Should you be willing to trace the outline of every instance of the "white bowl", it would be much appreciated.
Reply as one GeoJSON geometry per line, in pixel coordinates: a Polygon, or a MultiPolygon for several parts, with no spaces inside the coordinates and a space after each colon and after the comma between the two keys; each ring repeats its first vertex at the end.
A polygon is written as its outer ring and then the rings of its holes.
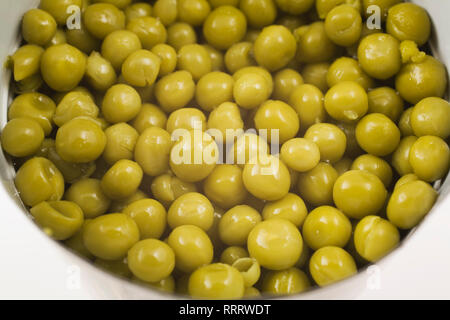
{"type": "MultiPolygon", "coordinates": [[[[0,248],[2,256],[0,266],[0,299],[28,298],[73,299],[166,299],[175,297],[141,287],[106,273],[66,249],[61,245],[47,237],[31,220],[17,195],[13,182],[14,170],[0,152],[0,174],[2,185],[0,185],[0,248]]],[[[417,298],[450,298],[448,290],[450,286],[450,198],[450,178],[447,178],[440,190],[441,194],[436,205],[416,230],[413,230],[399,248],[378,263],[363,270],[357,275],[332,286],[289,297],[289,299],[347,299],[358,298],[362,299],[417,298]]],[[[5,61],[6,57],[16,50],[20,42],[19,31],[19,22],[24,12],[38,5],[39,0],[1,0],[0,5],[0,61],[5,61]]],[[[450,19],[446,16],[450,11],[450,1],[424,0],[415,0],[411,1],[425,7],[432,18],[435,30],[442,30],[434,34],[432,44],[433,51],[446,65],[450,67],[450,19]]],[[[7,107],[10,101],[9,88],[10,72],[4,70],[0,78],[0,126],[5,126],[7,119],[7,107]]]]}

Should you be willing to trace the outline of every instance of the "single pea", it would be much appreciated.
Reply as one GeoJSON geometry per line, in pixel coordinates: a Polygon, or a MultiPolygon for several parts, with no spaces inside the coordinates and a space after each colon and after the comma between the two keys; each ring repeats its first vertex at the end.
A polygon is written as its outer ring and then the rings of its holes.
{"type": "Polygon", "coordinates": [[[58,105],[56,109],[53,117],[53,121],[58,127],[62,127],[63,125],[67,123],[71,120],[78,117],[86,117],[94,119],[98,117],[99,113],[99,109],[93,100],[90,95],[77,91],[72,91],[67,94],[63,98],[58,105]]]}
{"type": "Polygon", "coordinates": [[[86,178],[78,181],[71,185],[64,195],[64,199],[75,203],[81,208],[85,218],[90,219],[95,218],[105,213],[108,209],[111,203],[111,201],[105,194],[101,188],[100,180],[88,178],[86,178]]]}
{"type": "Polygon", "coordinates": [[[211,9],[208,1],[204,0],[179,0],[177,3],[178,20],[189,24],[193,26],[201,26],[209,14],[211,9]]]}
{"type": "Polygon", "coordinates": [[[296,58],[299,62],[308,63],[312,63],[325,62],[331,60],[336,55],[338,48],[328,37],[326,33],[325,24],[323,21],[318,21],[308,25],[302,26],[295,30],[294,31],[294,36],[296,36],[298,46],[296,58]]]}
{"type": "Polygon", "coordinates": [[[266,80],[262,75],[255,73],[248,73],[244,74],[235,81],[233,89],[233,95],[234,99],[238,105],[242,108],[247,109],[254,109],[258,107],[270,97],[270,88],[266,80]]]}
{"type": "Polygon", "coordinates": [[[172,272],[175,266],[175,255],[173,250],[165,243],[156,239],[145,239],[147,240],[142,240],[134,244],[128,252],[127,259],[129,268],[135,276],[144,281],[151,282],[157,282],[169,276],[172,272]]]}
{"type": "Polygon", "coordinates": [[[246,18],[242,12],[234,7],[226,5],[226,6],[218,7],[209,14],[203,25],[203,34],[207,42],[214,47],[221,50],[228,49],[232,45],[242,40],[245,35],[247,27],[247,22],[246,18]]]}
{"type": "Polygon", "coordinates": [[[9,121],[3,129],[1,135],[1,143],[4,150],[9,154],[15,157],[24,157],[32,155],[37,152],[44,140],[44,131],[37,121],[30,118],[16,118],[9,121]]]}
{"type": "Polygon", "coordinates": [[[246,17],[249,25],[254,28],[262,28],[273,24],[277,16],[277,9],[274,0],[262,0],[258,1],[252,0],[240,0],[239,7],[246,17]]]}
{"type": "Polygon", "coordinates": [[[84,13],[83,20],[87,29],[90,34],[99,39],[104,39],[108,35],[113,32],[119,30],[124,29],[126,20],[124,12],[119,9],[115,6],[111,4],[107,3],[99,3],[88,6],[84,13]]]}
{"type": "Polygon", "coordinates": [[[80,207],[75,203],[68,201],[44,201],[30,208],[30,212],[37,224],[51,237],[57,240],[66,240],[75,234],[83,226],[83,213],[80,207]]]}
{"type": "Polygon", "coordinates": [[[22,200],[26,205],[32,207],[44,201],[57,201],[62,198],[64,191],[64,180],[62,175],[52,162],[47,159],[40,157],[34,157],[23,164],[17,172],[14,182],[22,200]]]}
{"type": "Polygon", "coordinates": [[[183,108],[175,111],[171,113],[167,121],[166,128],[169,133],[173,134],[177,129],[188,130],[192,130],[197,129],[202,131],[206,130],[206,118],[204,114],[201,110],[194,108],[183,108]]]}
{"type": "Polygon", "coordinates": [[[177,54],[174,48],[166,44],[156,44],[151,50],[151,52],[158,56],[160,59],[160,65],[159,76],[163,76],[167,75],[171,73],[175,70],[177,63],[177,54]]]}
{"type": "Polygon", "coordinates": [[[376,262],[385,256],[397,246],[400,240],[400,234],[396,227],[390,222],[377,216],[367,216],[358,223],[355,230],[354,237],[355,246],[358,253],[365,259],[372,262],[376,262]]]}
{"type": "Polygon", "coordinates": [[[101,41],[93,36],[87,29],[84,23],[80,22],[80,28],[68,29],[64,32],[63,30],[58,30],[54,37],[51,41],[52,45],[67,43],[75,47],[81,51],[89,55],[94,51],[99,51],[101,46],[101,41]]]}
{"type": "Polygon", "coordinates": [[[175,22],[177,17],[178,12],[177,7],[177,0],[157,0],[153,5],[153,16],[154,16],[160,20],[165,26],[168,26],[175,22]]]}
{"type": "Polygon", "coordinates": [[[243,132],[244,127],[244,123],[242,119],[239,107],[235,103],[229,102],[225,102],[221,104],[210,113],[207,122],[208,132],[215,132],[215,138],[216,142],[221,143],[225,143],[230,144],[234,140],[236,132],[243,132]]]}
{"type": "Polygon", "coordinates": [[[82,0],[41,0],[39,8],[49,13],[57,21],[58,25],[62,26],[66,25],[68,19],[71,14],[69,8],[71,6],[76,6],[81,9],[82,5],[82,0]]]}
{"type": "Polygon", "coordinates": [[[189,273],[202,266],[210,264],[213,259],[213,247],[211,241],[206,233],[199,227],[191,225],[184,225],[176,228],[171,232],[168,238],[168,244],[175,251],[176,264],[176,268],[182,272],[189,273]]]}
{"type": "Polygon", "coordinates": [[[120,71],[123,63],[130,54],[143,48],[142,47],[141,42],[138,36],[134,33],[130,31],[126,30],[119,30],[111,33],[104,39],[101,48],[101,54],[106,60],[110,61],[116,71],[120,71]]]}
{"type": "Polygon", "coordinates": [[[169,167],[169,156],[172,145],[171,136],[167,131],[158,127],[151,127],[144,130],[137,141],[135,149],[135,160],[142,168],[146,175],[157,176],[167,171],[169,167]]]}
{"type": "Polygon", "coordinates": [[[223,103],[227,102],[232,100],[233,96],[233,90],[234,82],[233,78],[229,75],[223,72],[210,72],[201,77],[197,84],[195,95],[196,100],[199,105],[203,110],[207,111],[211,111],[213,110],[223,103]]]}
{"type": "Polygon", "coordinates": [[[417,141],[417,137],[413,136],[407,136],[401,140],[397,148],[392,155],[392,165],[401,176],[412,173],[413,169],[410,163],[409,158],[412,145],[417,141]]]}
{"type": "Polygon", "coordinates": [[[63,44],[52,46],[46,49],[41,59],[41,73],[44,80],[53,90],[60,92],[65,92],[70,91],[76,87],[82,79],[85,73],[86,65],[86,58],[84,54],[76,48],[67,44],[63,44]]]}
{"type": "Polygon", "coordinates": [[[267,130],[267,141],[276,143],[276,138],[280,144],[281,144],[295,137],[299,130],[299,119],[294,109],[284,102],[276,100],[268,100],[259,107],[254,117],[256,129],[261,130],[267,130]]]}
{"type": "Polygon", "coordinates": [[[130,21],[136,18],[148,16],[152,16],[152,7],[150,4],[143,2],[139,2],[130,5],[125,8],[126,21],[130,21]]]}
{"type": "Polygon", "coordinates": [[[386,189],[382,181],[375,175],[367,171],[361,170],[351,170],[338,177],[333,187],[333,198],[337,208],[344,212],[349,218],[360,219],[368,215],[375,215],[383,208],[387,195],[386,189]]]}
{"type": "Polygon", "coordinates": [[[292,93],[299,87],[303,84],[303,79],[299,72],[289,68],[285,68],[277,72],[274,77],[274,89],[272,97],[277,100],[281,100],[288,103],[292,93]]]}
{"type": "Polygon", "coordinates": [[[286,196],[279,200],[275,201],[267,202],[264,207],[262,211],[262,216],[264,220],[267,220],[276,218],[280,218],[288,220],[298,227],[302,226],[305,219],[307,217],[308,211],[304,202],[299,196],[293,193],[288,193],[286,196]]]}
{"type": "Polygon", "coordinates": [[[56,150],[59,156],[65,161],[77,163],[85,163],[98,159],[103,152],[106,145],[106,137],[104,133],[97,123],[90,119],[86,118],[74,118],[58,129],[56,136],[56,150]]]}
{"type": "Polygon", "coordinates": [[[44,52],[44,49],[36,45],[24,45],[17,50],[11,57],[13,66],[12,68],[15,81],[21,81],[25,79],[34,75],[38,74],[40,70],[40,64],[41,58],[44,52]]]}
{"type": "Polygon", "coordinates": [[[447,79],[444,65],[436,59],[430,56],[426,56],[424,60],[416,63],[412,62],[404,65],[397,75],[395,85],[402,98],[411,103],[415,104],[427,97],[443,97],[445,91],[447,86],[447,79]]]}
{"type": "Polygon", "coordinates": [[[252,229],[248,237],[248,249],[251,257],[255,258],[259,263],[263,267],[270,270],[282,270],[292,267],[300,257],[303,243],[302,237],[298,229],[291,222],[284,219],[269,219],[258,224],[252,229]]]}
{"type": "Polygon", "coordinates": [[[242,258],[246,258],[249,257],[247,250],[242,247],[236,246],[231,246],[229,247],[228,247],[224,250],[223,251],[220,256],[220,262],[226,264],[231,265],[236,261],[242,258]]]}
{"type": "Polygon", "coordinates": [[[139,50],[130,54],[124,62],[122,66],[122,75],[127,83],[133,86],[140,87],[152,86],[155,82],[160,70],[161,59],[155,54],[150,51],[146,50],[139,50]]]}
{"type": "Polygon", "coordinates": [[[350,81],[344,81],[337,84],[330,88],[325,96],[324,105],[326,110],[331,117],[339,121],[348,122],[353,122],[358,120],[366,114],[368,110],[368,97],[363,87],[356,82],[350,81]]]}
{"type": "Polygon", "coordinates": [[[309,289],[311,286],[310,282],[306,274],[302,271],[294,267],[288,269],[279,271],[269,271],[264,275],[262,283],[262,291],[264,294],[275,295],[291,295],[303,292],[309,289]]]}
{"type": "Polygon", "coordinates": [[[140,112],[142,105],[142,100],[138,93],[133,87],[123,84],[117,84],[108,89],[104,97],[102,104],[102,111],[103,115],[108,122],[111,123],[127,122],[135,118],[140,112]]]}
{"type": "Polygon", "coordinates": [[[193,44],[197,43],[197,36],[195,31],[193,27],[186,23],[180,22],[171,24],[168,28],[167,33],[167,43],[171,46],[177,51],[181,49],[184,45],[193,44]]]}
{"type": "Polygon", "coordinates": [[[397,122],[399,119],[404,107],[404,103],[402,99],[398,93],[393,89],[389,87],[380,87],[372,90],[368,93],[369,113],[381,113],[389,117],[392,121],[397,122]]]}
{"type": "Polygon", "coordinates": [[[282,145],[281,152],[281,158],[286,165],[296,171],[304,172],[308,171],[312,169],[319,163],[320,159],[320,151],[318,146],[313,142],[309,140],[302,138],[294,138],[287,141],[282,145]]]}
{"type": "Polygon", "coordinates": [[[131,217],[136,223],[139,229],[140,237],[142,239],[146,239],[150,238],[159,239],[163,234],[166,228],[167,222],[166,223],[167,217],[166,209],[157,201],[153,199],[142,199],[129,204],[123,211],[123,213],[131,217]]]}
{"type": "Polygon", "coordinates": [[[245,165],[243,173],[243,179],[246,189],[254,196],[263,200],[274,201],[283,198],[288,192],[290,188],[290,174],[285,164],[276,157],[271,155],[261,155],[258,157],[251,158],[249,162],[245,165]]]}
{"type": "Polygon", "coordinates": [[[191,73],[194,81],[198,81],[201,77],[208,73],[212,71],[212,63],[209,55],[207,50],[201,45],[197,44],[187,44],[180,48],[178,52],[177,69],[180,70],[185,70],[191,73]]]}
{"type": "Polygon", "coordinates": [[[429,97],[422,100],[414,106],[411,115],[411,126],[415,135],[419,137],[421,136],[430,135],[437,136],[445,140],[450,134],[450,129],[447,125],[450,120],[450,106],[449,102],[443,99],[435,97],[429,97]]]}
{"type": "Polygon", "coordinates": [[[332,87],[341,82],[348,81],[353,81],[359,84],[366,90],[375,86],[374,82],[361,68],[357,60],[347,57],[342,57],[335,60],[330,66],[327,73],[326,78],[328,86],[332,87]]]}
{"type": "Polygon", "coordinates": [[[199,227],[205,231],[209,230],[213,224],[214,216],[214,208],[209,200],[203,195],[196,192],[187,193],[177,198],[171,205],[168,211],[168,215],[167,217],[169,226],[173,229],[179,226],[186,225],[194,225],[199,227]]]}
{"type": "Polygon", "coordinates": [[[386,31],[401,41],[406,40],[410,40],[414,41],[419,45],[425,44],[429,39],[431,32],[431,21],[425,9],[413,3],[401,3],[393,6],[389,9],[386,22],[386,31]]]}
{"type": "Polygon", "coordinates": [[[83,241],[87,249],[96,257],[106,260],[119,260],[126,256],[128,250],[132,248],[134,244],[139,241],[139,230],[135,222],[131,218],[124,214],[112,213],[95,218],[87,225],[83,235],[83,241]]]}
{"type": "Polygon", "coordinates": [[[141,42],[143,48],[147,50],[151,50],[154,46],[161,43],[165,43],[167,39],[167,31],[161,21],[153,17],[139,17],[128,22],[126,29],[133,32],[137,35],[141,42]]]}
{"type": "Polygon", "coordinates": [[[358,59],[363,70],[370,76],[381,80],[385,80],[395,75],[400,71],[401,65],[401,60],[399,47],[400,43],[397,39],[388,34],[382,33],[375,33],[367,36],[361,40],[358,49],[358,59]]]}
{"type": "Polygon", "coordinates": [[[343,249],[338,247],[328,246],[329,247],[324,247],[316,251],[312,256],[309,265],[309,269],[312,277],[317,284],[322,287],[347,278],[357,273],[357,270],[355,262],[351,255],[343,249]]]}
{"type": "Polygon", "coordinates": [[[238,165],[222,164],[216,167],[204,182],[203,189],[206,196],[213,202],[220,206],[221,208],[228,209],[237,205],[242,204],[248,195],[243,182],[242,174],[242,170],[238,165]]]}
{"type": "Polygon", "coordinates": [[[316,208],[308,214],[303,225],[302,230],[304,239],[308,246],[314,250],[329,246],[344,247],[348,242],[351,236],[352,228],[350,221],[340,210],[330,206],[322,206],[316,208]]]}
{"type": "Polygon", "coordinates": [[[396,124],[385,115],[378,113],[372,113],[360,120],[356,127],[356,138],[358,143],[366,152],[376,156],[385,156],[391,154],[397,147],[400,141],[400,131],[396,124]]]}
{"type": "Polygon", "coordinates": [[[194,98],[195,92],[195,83],[191,74],[187,71],[177,71],[161,78],[155,85],[155,95],[162,110],[166,112],[171,112],[184,107],[194,98]]]}
{"type": "Polygon", "coordinates": [[[135,147],[139,136],[138,132],[132,127],[126,123],[119,123],[109,127],[105,130],[106,140],[107,138],[106,146],[103,153],[103,157],[106,162],[111,165],[122,159],[126,159],[130,160],[133,159],[135,147]]]}
{"type": "Polygon", "coordinates": [[[208,299],[239,299],[243,297],[244,293],[244,279],[237,269],[226,264],[215,263],[213,264],[201,267],[191,274],[189,281],[189,293],[193,298],[208,299]]]}
{"type": "Polygon", "coordinates": [[[416,226],[423,219],[433,206],[437,198],[438,194],[429,184],[420,180],[416,180],[404,184],[395,188],[387,205],[387,216],[390,222],[399,228],[404,229],[410,229],[416,226]]]}
{"type": "Polygon", "coordinates": [[[314,85],[307,84],[303,84],[294,89],[290,96],[288,103],[295,109],[299,117],[300,121],[300,125],[302,129],[306,129],[315,124],[318,123],[324,122],[326,117],[326,112],[324,107],[323,96],[322,92],[314,85]]]}
{"type": "Polygon", "coordinates": [[[232,208],[225,213],[219,223],[219,233],[221,241],[224,243],[231,246],[242,246],[246,244],[248,236],[252,229],[262,220],[259,212],[247,205],[239,205],[232,208]]]}
{"type": "Polygon", "coordinates": [[[350,5],[344,4],[334,7],[327,15],[325,21],[325,28],[327,36],[335,43],[340,46],[350,47],[351,46],[359,41],[361,35],[362,25],[362,19],[359,11],[350,5]]]}
{"type": "Polygon", "coordinates": [[[254,287],[247,287],[249,288],[245,288],[244,294],[243,298],[250,299],[254,299],[261,296],[261,294],[259,290],[254,287]]]}
{"type": "Polygon", "coordinates": [[[271,73],[266,69],[262,67],[256,66],[248,66],[250,67],[245,67],[239,70],[233,74],[233,77],[236,83],[242,76],[251,73],[255,73],[260,75],[266,79],[268,87],[269,87],[269,96],[272,94],[273,90],[273,79],[271,73]]]}
{"type": "Polygon", "coordinates": [[[354,160],[351,166],[351,170],[364,170],[369,172],[375,175],[382,181],[386,188],[388,188],[392,181],[392,175],[393,177],[392,169],[387,161],[386,161],[381,158],[369,154],[365,154],[360,156],[354,160]]]}
{"type": "Polygon", "coordinates": [[[258,64],[266,68],[270,71],[276,71],[286,66],[295,55],[297,48],[295,39],[290,30],[283,26],[272,25],[263,29],[263,30],[254,42],[254,52],[255,58],[258,64]]]}
{"type": "Polygon", "coordinates": [[[178,141],[174,145],[170,153],[170,167],[176,176],[182,180],[188,182],[197,182],[202,180],[209,176],[214,169],[217,163],[219,155],[218,147],[213,138],[208,133],[202,132],[199,130],[191,130],[180,136],[178,141]]]}
{"type": "Polygon", "coordinates": [[[299,175],[297,188],[300,196],[309,203],[315,206],[330,205],[333,203],[333,186],[338,176],[336,169],[334,169],[332,165],[321,161],[316,167],[309,171],[299,175]]]}
{"type": "Polygon", "coordinates": [[[111,63],[100,55],[98,52],[92,52],[87,60],[86,71],[86,78],[88,83],[96,90],[105,91],[109,88],[116,83],[117,77],[116,73],[111,63]]]}
{"type": "Polygon", "coordinates": [[[346,143],[347,141],[346,136],[342,130],[335,125],[327,123],[319,123],[313,125],[309,127],[304,136],[304,138],[310,141],[315,143],[319,148],[320,152],[320,157],[321,161],[328,161],[332,163],[339,161],[342,157],[346,149],[346,143]]]}
{"type": "Polygon", "coordinates": [[[244,42],[240,42],[232,45],[225,53],[224,60],[227,70],[232,74],[241,69],[245,67],[251,66],[255,66],[256,62],[253,56],[253,43],[245,41],[244,42]]]}
{"type": "Polygon", "coordinates": [[[232,265],[232,267],[236,268],[241,274],[244,280],[244,285],[247,289],[247,287],[251,287],[256,284],[260,277],[261,271],[260,266],[257,260],[253,258],[245,257],[246,258],[241,258],[235,261],[232,265]]]}
{"type": "Polygon", "coordinates": [[[175,200],[179,197],[187,193],[192,192],[198,192],[197,186],[195,184],[186,182],[181,180],[175,176],[171,174],[163,174],[153,179],[151,186],[151,189],[153,196],[167,207],[175,200]]]}
{"type": "Polygon", "coordinates": [[[123,199],[128,197],[135,193],[141,183],[143,176],[143,172],[140,166],[135,162],[127,159],[123,159],[118,161],[106,172],[101,181],[101,186],[104,193],[111,199],[123,199]]]}
{"type": "Polygon", "coordinates": [[[414,172],[420,179],[428,182],[432,182],[443,178],[448,172],[450,157],[450,151],[446,142],[439,137],[431,136],[422,136],[415,141],[410,148],[409,157],[409,162],[414,172]]]}
{"type": "Polygon", "coordinates": [[[148,103],[144,103],[138,115],[132,120],[131,124],[141,135],[144,131],[144,130],[150,127],[159,127],[163,129],[166,128],[167,118],[166,114],[157,106],[153,104],[148,103]]]}

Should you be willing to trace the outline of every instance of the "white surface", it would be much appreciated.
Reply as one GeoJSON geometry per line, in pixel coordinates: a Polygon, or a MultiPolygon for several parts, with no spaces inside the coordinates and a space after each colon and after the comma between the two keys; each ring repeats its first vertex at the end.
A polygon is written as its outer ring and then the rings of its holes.
{"type": "MultiPolygon", "coordinates": [[[[10,180],[13,172],[3,168],[5,163],[4,157],[0,155],[0,164],[2,184],[0,188],[0,299],[119,299],[123,298],[138,299],[166,298],[168,297],[136,286],[108,275],[75,256],[45,236],[29,219],[9,194],[13,193],[10,180]]],[[[331,299],[383,299],[412,298],[417,299],[450,298],[450,217],[449,180],[441,191],[447,195],[446,199],[442,198],[422,224],[401,247],[378,264],[345,281],[332,286],[291,298],[314,299],[318,298],[331,299]]],[[[25,9],[36,6],[37,0],[1,0],[0,5],[0,14],[2,26],[0,30],[0,59],[4,59],[17,45],[16,35],[18,22],[25,9]]],[[[446,15],[450,10],[450,1],[440,0],[416,0],[415,2],[427,7],[437,28],[445,31],[437,35],[439,45],[436,50],[449,67],[450,63],[450,22],[446,15]]],[[[5,107],[7,101],[7,85],[8,74],[3,72],[0,81],[0,104],[5,107]]],[[[0,112],[0,120],[3,126],[5,122],[6,113],[4,109],[0,112]]]]}

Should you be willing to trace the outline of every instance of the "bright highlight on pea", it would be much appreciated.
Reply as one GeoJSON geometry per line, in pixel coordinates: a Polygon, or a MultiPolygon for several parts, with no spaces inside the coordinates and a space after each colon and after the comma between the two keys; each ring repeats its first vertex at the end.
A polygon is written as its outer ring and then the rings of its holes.
{"type": "Polygon", "coordinates": [[[297,294],[346,279],[368,264],[377,262],[399,246],[406,231],[417,226],[432,208],[440,192],[433,188],[435,182],[445,179],[449,169],[450,104],[444,98],[448,82],[445,67],[427,48],[432,22],[422,7],[399,0],[330,1],[326,0],[159,0],[155,1],[109,0],[41,0],[39,7],[28,10],[20,23],[23,45],[9,58],[14,98],[8,109],[8,122],[1,131],[1,146],[16,168],[15,187],[33,219],[50,236],[103,269],[148,288],[203,299],[236,299],[297,294]],[[366,10],[374,4],[380,7],[382,29],[372,29],[367,23],[372,14],[366,10]],[[69,6],[79,6],[81,14],[80,28],[67,28],[69,6]]]}

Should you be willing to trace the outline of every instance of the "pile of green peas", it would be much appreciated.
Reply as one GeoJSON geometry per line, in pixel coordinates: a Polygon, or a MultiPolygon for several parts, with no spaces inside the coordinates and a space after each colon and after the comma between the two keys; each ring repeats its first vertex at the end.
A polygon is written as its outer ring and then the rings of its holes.
{"type": "Polygon", "coordinates": [[[51,236],[98,266],[137,283],[168,292],[210,299],[254,298],[263,295],[287,295],[334,283],[355,274],[358,268],[378,261],[397,247],[406,230],[416,227],[431,209],[438,195],[432,184],[445,178],[449,168],[450,104],[443,98],[448,84],[445,66],[426,51],[432,25],[426,11],[417,5],[396,0],[46,0],[41,0],[40,6],[25,13],[21,27],[24,43],[7,61],[13,75],[12,87],[16,95],[8,110],[8,122],[1,132],[1,145],[16,167],[15,187],[36,222],[51,236]],[[200,151],[220,145],[230,146],[228,155],[244,159],[244,163],[177,163],[173,150],[200,151]],[[278,130],[280,154],[271,154],[270,141],[249,131],[231,139],[214,140],[205,130],[278,130]],[[171,135],[177,129],[196,130],[200,123],[202,131],[200,144],[171,135]],[[366,23],[368,6],[380,6],[382,26],[371,30],[366,23]],[[68,29],[69,6],[79,6],[82,16],[80,28],[68,29]],[[268,168],[260,157],[253,162],[255,154],[278,165],[268,168]]]}

